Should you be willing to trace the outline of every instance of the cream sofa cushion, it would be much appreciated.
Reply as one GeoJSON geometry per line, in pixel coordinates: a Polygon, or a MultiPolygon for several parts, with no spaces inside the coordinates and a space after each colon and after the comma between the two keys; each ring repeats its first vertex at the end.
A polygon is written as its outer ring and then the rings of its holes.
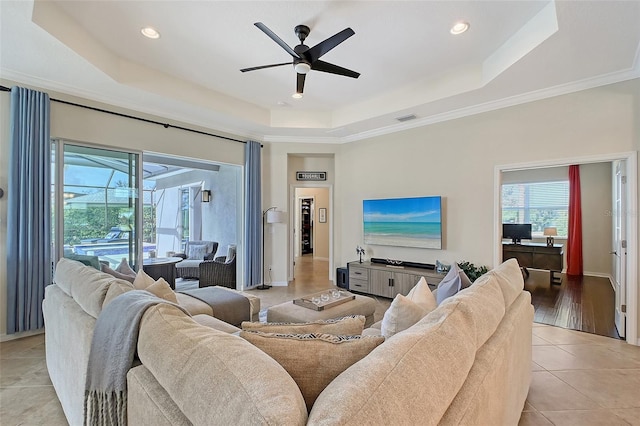
{"type": "Polygon", "coordinates": [[[304,425],[308,416],[304,400],[295,382],[277,362],[245,340],[233,335],[200,325],[177,308],[167,304],[160,304],[147,309],[142,319],[138,343],[138,355],[143,364],[151,373],[193,425],[217,424],[269,424],[304,425]]]}
{"type": "Polygon", "coordinates": [[[362,336],[340,336],[325,334],[292,334],[264,333],[257,331],[241,331],[240,336],[258,347],[278,362],[296,382],[302,393],[308,410],[312,407],[317,397],[330,382],[346,369],[363,358],[384,341],[384,337],[362,336]]]}
{"type": "Polygon", "coordinates": [[[127,283],[126,281],[120,280],[110,275],[76,261],[64,258],[61,258],[56,265],[54,280],[61,290],[73,298],[84,311],[96,319],[101,311],[108,288],[113,282],[127,283]]]}
{"type": "Polygon", "coordinates": [[[506,307],[510,306],[517,297],[521,294],[524,287],[524,281],[520,267],[516,259],[509,259],[486,274],[494,276],[497,280],[503,295],[506,307]]]}
{"type": "Polygon", "coordinates": [[[319,333],[337,335],[361,335],[363,331],[365,322],[365,317],[361,315],[353,315],[340,318],[299,323],[275,323],[243,322],[241,325],[243,331],[258,331],[266,333],[300,334],[319,333]]]}
{"type": "Polygon", "coordinates": [[[309,415],[309,424],[322,425],[406,424],[437,425],[449,405],[463,385],[475,359],[476,347],[476,327],[473,312],[460,302],[450,302],[439,307],[410,328],[390,339],[359,362],[354,364],[330,383],[318,397],[309,415]]]}
{"type": "Polygon", "coordinates": [[[381,324],[380,330],[382,335],[388,338],[412,326],[425,316],[430,311],[415,303],[405,296],[398,294],[393,300],[390,306],[384,314],[381,324]]]}

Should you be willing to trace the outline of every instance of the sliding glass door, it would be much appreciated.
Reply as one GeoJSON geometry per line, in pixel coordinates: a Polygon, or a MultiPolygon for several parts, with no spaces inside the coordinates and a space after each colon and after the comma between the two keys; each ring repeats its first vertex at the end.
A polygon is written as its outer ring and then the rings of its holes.
{"type": "Polygon", "coordinates": [[[55,200],[55,237],[57,257],[69,257],[95,266],[97,262],[108,264],[114,269],[124,257],[134,268],[141,258],[142,248],[136,237],[136,231],[141,221],[138,199],[139,189],[139,154],[87,146],[58,140],[53,151],[55,200]]]}

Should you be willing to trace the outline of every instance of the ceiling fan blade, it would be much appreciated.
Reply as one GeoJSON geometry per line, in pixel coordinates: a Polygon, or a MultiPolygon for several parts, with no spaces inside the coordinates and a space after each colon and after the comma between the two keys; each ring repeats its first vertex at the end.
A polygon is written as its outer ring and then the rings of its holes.
{"type": "Polygon", "coordinates": [[[296,92],[302,94],[304,89],[304,85],[306,76],[306,74],[302,74],[298,73],[297,76],[297,85],[296,92]]]}
{"type": "Polygon", "coordinates": [[[253,24],[264,32],[268,36],[274,41],[278,44],[292,56],[295,58],[300,58],[300,56],[286,43],[278,36],[265,25],[261,22],[257,22],[253,24]]]}
{"type": "Polygon", "coordinates": [[[348,38],[355,34],[355,33],[351,28],[347,28],[342,31],[330,37],[307,50],[306,54],[311,63],[315,61],[348,38]]]}
{"type": "Polygon", "coordinates": [[[313,62],[311,68],[313,70],[335,74],[354,78],[358,78],[360,75],[360,73],[338,66],[330,63],[319,60],[313,62]]]}
{"type": "Polygon", "coordinates": [[[246,72],[251,71],[268,68],[281,66],[286,65],[291,65],[294,63],[292,62],[288,62],[286,63],[282,63],[266,65],[254,67],[246,68],[239,70],[242,72],[246,72]]]}

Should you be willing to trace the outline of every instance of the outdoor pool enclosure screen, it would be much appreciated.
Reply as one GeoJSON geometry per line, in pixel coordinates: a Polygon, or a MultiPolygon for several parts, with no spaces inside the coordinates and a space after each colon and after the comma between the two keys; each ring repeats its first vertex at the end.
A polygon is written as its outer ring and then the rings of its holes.
{"type": "Polygon", "coordinates": [[[442,212],[440,195],[427,197],[404,198],[369,200],[363,200],[364,244],[383,245],[437,249],[442,249],[442,212]]]}

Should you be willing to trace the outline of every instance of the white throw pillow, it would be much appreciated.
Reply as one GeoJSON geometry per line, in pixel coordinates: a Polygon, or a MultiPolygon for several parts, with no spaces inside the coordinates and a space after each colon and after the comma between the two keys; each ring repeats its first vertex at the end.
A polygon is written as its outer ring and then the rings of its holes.
{"type": "Polygon", "coordinates": [[[157,281],[148,275],[141,269],[136,276],[135,280],[133,281],[133,285],[136,289],[148,291],[156,296],[177,304],[177,298],[170,286],[163,278],[159,278],[157,281]]]}
{"type": "Polygon", "coordinates": [[[437,307],[437,302],[435,297],[430,289],[428,284],[425,278],[421,277],[417,284],[411,289],[407,296],[407,298],[430,312],[437,307]]]}
{"type": "Polygon", "coordinates": [[[411,327],[430,312],[399,293],[394,299],[384,315],[381,325],[381,334],[387,338],[411,327]]]}

